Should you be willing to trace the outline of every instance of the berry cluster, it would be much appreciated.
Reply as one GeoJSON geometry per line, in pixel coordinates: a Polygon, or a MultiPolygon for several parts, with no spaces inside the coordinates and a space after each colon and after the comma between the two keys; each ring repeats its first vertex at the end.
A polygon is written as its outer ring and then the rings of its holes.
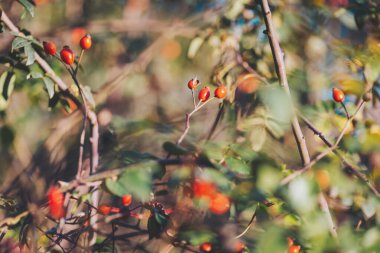
{"type": "MultiPolygon", "coordinates": [[[[206,102],[209,98],[211,93],[209,87],[206,86],[200,90],[198,94],[198,98],[200,102],[206,102]]],[[[227,91],[226,87],[222,86],[219,86],[214,92],[214,96],[219,99],[223,99],[227,95],[227,91]]],[[[195,89],[199,86],[200,82],[196,77],[188,81],[188,87],[193,93],[195,89]]]]}
{"type": "Polygon", "coordinates": [[[210,212],[217,215],[221,215],[225,213],[230,209],[230,204],[231,206],[230,200],[227,196],[222,193],[218,192],[215,185],[211,182],[205,181],[198,179],[196,179],[193,184],[193,192],[195,197],[198,198],[203,199],[208,201],[209,205],[208,207],[210,212]]]}
{"type": "MultiPolygon", "coordinates": [[[[208,242],[206,242],[201,245],[200,244],[200,249],[202,253],[215,252],[217,252],[217,250],[213,247],[212,243],[208,242]]],[[[233,252],[240,253],[245,252],[246,246],[243,242],[239,241],[235,243],[233,252]]]]}
{"type": "MultiPolygon", "coordinates": [[[[111,213],[118,213],[122,212],[122,208],[117,207],[113,207],[109,205],[103,204],[98,207],[98,212],[103,215],[108,215],[111,213]]],[[[132,195],[128,194],[123,196],[122,196],[121,200],[123,207],[127,207],[131,205],[132,201],[132,195]]]]}
{"type": "MultiPolygon", "coordinates": [[[[72,65],[74,63],[75,59],[73,51],[71,50],[69,46],[65,46],[61,49],[60,54],[60,60],[64,63],[68,65],[72,65]]],[[[58,59],[57,52],[57,48],[54,42],[47,42],[43,41],[43,47],[46,54],[57,57],[58,59]]],[[[81,39],[79,43],[82,49],[82,51],[91,48],[92,44],[92,40],[91,36],[87,34],[83,37],[81,39]]]]}

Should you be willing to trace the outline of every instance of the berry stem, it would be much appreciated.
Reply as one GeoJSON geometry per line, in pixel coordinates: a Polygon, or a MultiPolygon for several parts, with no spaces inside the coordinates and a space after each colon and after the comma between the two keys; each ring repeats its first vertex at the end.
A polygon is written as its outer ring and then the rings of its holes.
{"type": "Polygon", "coordinates": [[[76,75],[78,70],[83,57],[84,51],[86,50],[82,49],[77,63],[74,73],[76,75]]]}
{"type": "Polygon", "coordinates": [[[187,134],[190,128],[190,119],[193,114],[199,110],[209,102],[213,100],[215,98],[213,97],[208,100],[202,103],[202,101],[199,101],[192,112],[186,114],[186,118],[185,129],[183,133],[177,141],[176,143],[177,145],[181,144],[181,143],[187,134]]]}
{"type": "Polygon", "coordinates": [[[193,100],[194,109],[197,107],[196,102],[194,91],[194,89],[191,89],[192,96],[193,100]]]}
{"type": "Polygon", "coordinates": [[[342,105],[346,114],[347,119],[350,119],[350,115],[344,103],[345,102],[341,102],[342,105]]]}

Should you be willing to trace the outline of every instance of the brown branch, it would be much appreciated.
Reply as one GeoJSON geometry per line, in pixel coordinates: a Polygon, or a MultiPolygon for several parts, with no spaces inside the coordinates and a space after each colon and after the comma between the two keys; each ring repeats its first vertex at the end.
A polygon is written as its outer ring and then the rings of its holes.
{"type": "MultiPolygon", "coordinates": [[[[345,156],[341,154],[338,150],[334,149],[331,151],[334,152],[341,160],[351,171],[351,172],[364,182],[376,196],[380,196],[380,195],[376,188],[375,187],[364,174],[360,172],[360,168],[357,166],[349,162],[345,156]]],[[[323,134],[323,133],[318,130],[307,118],[300,114],[299,115],[299,116],[305,123],[312,132],[316,135],[329,147],[333,147],[333,145],[323,134]]]]}
{"type": "MultiPolygon", "coordinates": [[[[275,64],[277,76],[278,76],[280,83],[288,95],[290,97],[291,97],[289,85],[287,79],[283,52],[280,46],[278,37],[274,26],[272,20],[271,15],[271,11],[267,0],[262,0],[261,3],[264,18],[267,30],[267,33],[272,52],[275,64]]],[[[298,148],[303,164],[306,165],[310,163],[310,157],[306,143],[306,142],[296,115],[294,115],[291,122],[292,128],[297,144],[298,148]]]]}
{"type": "Polygon", "coordinates": [[[300,175],[306,172],[307,171],[315,164],[331,152],[338,148],[338,146],[343,137],[350,125],[352,121],[356,116],[362,109],[365,103],[363,100],[361,100],[355,112],[346,122],[343,128],[334,145],[333,145],[319,154],[308,164],[301,168],[300,168],[293,173],[288,176],[281,181],[281,185],[285,185],[287,184],[300,175]]]}

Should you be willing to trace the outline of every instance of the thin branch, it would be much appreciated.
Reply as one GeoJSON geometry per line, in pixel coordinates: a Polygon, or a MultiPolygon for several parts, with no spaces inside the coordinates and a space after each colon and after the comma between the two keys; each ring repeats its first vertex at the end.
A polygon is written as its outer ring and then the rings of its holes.
{"type": "MultiPolygon", "coordinates": [[[[279,43],[279,41],[274,25],[272,21],[271,12],[268,2],[268,0],[262,0],[261,3],[264,18],[265,22],[270,45],[275,64],[277,76],[278,76],[280,83],[288,95],[291,98],[290,90],[287,78],[284,60],[284,55],[279,43]]],[[[292,119],[292,128],[297,144],[298,148],[303,164],[306,165],[310,163],[310,157],[306,142],[296,115],[294,115],[292,119]]]]}
{"type": "MultiPolygon", "coordinates": [[[[334,149],[331,151],[334,152],[341,160],[351,171],[351,172],[364,182],[376,196],[380,196],[380,195],[376,188],[375,187],[364,174],[360,172],[360,168],[357,166],[349,162],[344,155],[341,154],[338,150],[334,149]]],[[[333,145],[323,134],[323,133],[318,130],[307,118],[300,114],[299,115],[299,116],[305,123],[312,132],[316,135],[329,147],[333,147],[333,145]]]]}

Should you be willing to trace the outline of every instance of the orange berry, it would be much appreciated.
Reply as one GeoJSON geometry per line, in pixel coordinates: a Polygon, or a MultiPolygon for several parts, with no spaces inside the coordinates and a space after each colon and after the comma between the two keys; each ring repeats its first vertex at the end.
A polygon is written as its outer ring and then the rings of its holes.
{"type": "Polygon", "coordinates": [[[240,92],[248,94],[253,93],[259,88],[259,86],[260,82],[256,75],[252,74],[248,74],[244,73],[239,76],[236,82],[237,88],[240,92]]]}
{"type": "Polygon", "coordinates": [[[85,35],[85,36],[81,38],[80,43],[81,48],[84,50],[89,49],[92,45],[92,39],[90,35],[88,34],[85,35]]]}
{"type": "Polygon", "coordinates": [[[209,210],[213,213],[219,215],[226,213],[229,209],[230,207],[230,201],[228,197],[221,193],[216,193],[211,199],[209,210]]]}
{"type": "Polygon", "coordinates": [[[200,248],[201,248],[201,251],[204,252],[211,252],[212,250],[212,244],[208,242],[204,243],[203,243],[200,248]]]}
{"type": "Polygon", "coordinates": [[[333,96],[334,101],[337,102],[343,102],[345,97],[345,95],[343,91],[337,88],[333,88],[332,90],[333,96]]]}
{"type": "Polygon", "coordinates": [[[112,208],[111,206],[107,205],[102,205],[98,207],[98,211],[100,214],[107,215],[111,212],[112,208]]]}
{"type": "Polygon", "coordinates": [[[64,217],[64,207],[63,209],[64,201],[64,195],[58,187],[54,186],[50,188],[48,192],[48,196],[50,212],[51,216],[57,219],[64,217]]]}
{"type": "Polygon", "coordinates": [[[240,241],[238,241],[235,245],[234,249],[236,250],[234,251],[239,253],[242,252],[245,248],[246,247],[245,244],[240,241]]]}
{"type": "Polygon", "coordinates": [[[60,53],[61,60],[65,63],[69,65],[73,64],[74,62],[74,56],[73,52],[68,46],[64,46],[60,53]]]}
{"type": "Polygon", "coordinates": [[[226,96],[227,92],[227,91],[226,87],[222,86],[220,86],[215,90],[214,94],[216,98],[222,99],[226,96]]]}
{"type": "Polygon", "coordinates": [[[132,202],[132,195],[128,194],[129,195],[124,195],[122,198],[122,204],[125,206],[129,206],[132,202]]]}
{"type": "Polygon", "coordinates": [[[55,43],[51,42],[47,42],[43,41],[43,47],[46,54],[51,55],[55,55],[57,50],[55,43]]]}
{"type": "Polygon", "coordinates": [[[200,81],[196,78],[191,78],[193,79],[189,80],[188,84],[188,88],[191,89],[196,89],[200,81]]]}
{"type": "Polygon", "coordinates": [[[205,87],[201,89],[198,95],[199,100],[202,102],[203,102],[207,101],[210,96],[210,89],[207,87],[205,87]]]}
{"type": "Polygon", "coordinates": [[[299,252],[301,248],[301,246],[297,245],[293,245],[289,247],[289,253],[299,253],[299,252]]]}

